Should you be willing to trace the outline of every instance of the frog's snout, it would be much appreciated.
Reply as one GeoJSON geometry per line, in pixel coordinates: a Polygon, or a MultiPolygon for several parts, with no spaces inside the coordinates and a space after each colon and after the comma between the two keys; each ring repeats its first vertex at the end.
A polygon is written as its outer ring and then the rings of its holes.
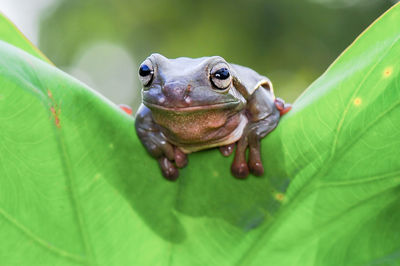
{"type": "Polygon", "coordinates": [[[167,82],[169,83],[165,83],[162,87],[161,90],[166,99],[171,103],[172,103],[177,106],[182,106],[182,104],[186,106],[191,104],[191,99],[189,95],[190,92],[192,87],[190,84],[186,84],[179,82],[167,82]]]}

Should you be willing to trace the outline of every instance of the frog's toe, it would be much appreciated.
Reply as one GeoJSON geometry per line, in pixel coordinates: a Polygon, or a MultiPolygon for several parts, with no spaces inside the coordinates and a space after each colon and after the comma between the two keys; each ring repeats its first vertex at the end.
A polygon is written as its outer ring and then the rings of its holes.
{"type": "Polygon", "coordinates": [[[163,176],[167,179],[173,181],[174,181],[178,178],[179,174],[179,173],[178,169],[174,166],[174,164],[165,157],[162,157],[158,159],[159,164],[161,168],[163,176]]]}
{"type": "Polygon", "coordinates": [[[150,141],[146,142],[144,142],[144,144],[146,147],[148,151],[152,157],[157,158],[161,157],[163,154],[162,150],[154,143],[150,141]]]}
{"type": "Polygon", "coordinates": [[[219,147],[219,149],[222,155],[226,157],[231,155],[234,149],[235,145],[235,143],[234,143],[224,146],[219,147]]]}
{"type": "Polygon", "coordinates": [[[243,179],[247,178],[247,177],[249,174],[249,169],[246,162],[236,163],[234,162],[231,167],[231,171],[232,173],[236,178],[243,179]]]}
{"type": "Polygon", "coordinates": [[[157,132],[149,132],[143,137],[141,138],[142,142],[150,154],[155,158],[159,158],[163,156],[167,157],[170,161],[174,160],[174,148],[164,137],[161,133],[157,132]]]}
{"type": "Polygon", "coordinates": [[[170,160],[174,160],[175,155],[174,152],[174,147],[168,142],[166,140],[160,139],[158,142],[158,148],[162,150],[163,154],[170,160]]]}
{"type": "Polygon", "coordinates": [[[282,116],[289,112],[292,108],[293,107],[289,104],[285,104],[285,108],[284,109],[280,111],[280,116],[282,116]]]}
{"type": "Polygon", "coordinates": [[[264,172],[264,169],[262,163],[260,161],[256,161],[254,162],[249,162],[249,166],[251,173],[255,175],[256,176],[262,176],[264,172]]]}
{"type": "Polygon", "coordinates": [[[285,101],[284,100],[280,98],[276,98],[275,101],[275,105],[278,110],[279,110],[280,114],[280,116],[282,116],[284,115],[292,109],[292,108],[291,104],[285,103],[285,101]]]}
{"type": "Polygon", "coordinates": [[[260,150],[260,145],[258,140],[254,143],[255,144],[251,143],[249,153],[249,162],[248,162],[251,173],[252,173],[257,176],[259,176],[263,175],[264,171],[264,170],[261,159],[260,150]]]}
{"type": "Polygon", "coordinates": [[[247,138],[243,137],[237,142],[237,144],[234,159],[231,167],[231,171],[232,173],[236,178],[243,179],[247,177],[249,173],[249,169],[246,160],[246,150],[248,145],[247,138]]]}
{"type": "Polygon", "coordinates": [[[187,155],[180,150],[180,149],[176,147],[175,150],[175,154],[174,159],[175,163],[178,168],[182,168],[186,166],[188,161],[187,160],[187,155]]]}

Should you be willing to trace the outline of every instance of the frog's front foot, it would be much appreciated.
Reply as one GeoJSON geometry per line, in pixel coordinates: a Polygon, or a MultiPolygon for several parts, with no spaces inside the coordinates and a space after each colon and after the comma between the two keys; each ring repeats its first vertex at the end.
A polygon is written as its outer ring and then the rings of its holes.
{"type": "Polygon", "coordinates": [[[176,180],[179,176],[179,172],[178,168],[182,168],[186,166],[187,162],[187,157],[179,148],[175,147],[174,148],[173,155],[171,155],[167,157],[163,155],[162,155],[157,159],[161,169],[163,176],[167,179],[172,181],[176,180]]]}
{"type": "Polygon", "coordinates": [[[235,143],[231,143],[233,144],[229,144],[224,146],[220,146],[219,149],[222,155],[226,157],[231,155],[234,150],[235,146],[235,143]]]}
{"type": "Polygon", "coordinates": [[[265,119],[253,123],[249,123],[245,129],[242,136],[237,143],[236,147],[235,156],[231,167],[231,171],[234,176],[240,179],[246,178],[250,172],[256,176],[260,176],[264,174],[264,169],[261,158],[261,150],[260,140],[273,130],[277,125],[279,121],[280,114],[277,110],[265,119]],[[246,161],[246,151],[249,147],[248,161],[246,161]]]}
{"type": "Polygon", "coordinates": [[[186,166],[187,162],[187,156],[178,148],[174,146],[165,140],[162,135],[157,132],[146,132],[146,136],[141,138],[144,145],[152,156],[157,159],[162,172],[163,176],[169,180],[173,181],[177,179],[179,175],[178,168],[182,168],[186,166]]]}
{"type": "Polygon", "coordinates": [[[248,144],[247,138],[246,137],[242,137],[237,143],[237,145],[235,153],[234,160],[231,166],[231,171],[234,176],[238,178],[243,179],[247,177],[249,173],[249,168],[247,164],[246,157],[246,151],[248,144]]]}
{"type": "MultiPolygon", "coordinates": [[[[245,158],[246,154],[247,144],[247,138],[241,138],[237,143],[233,143],[228,145],[219,147],[220,151],[223,156],[228,156],[232,154],[234,150],[235,146],[237,146],[233,164],[232,162],[231,170],[234,176],[242,179],[247,177],[249,173],[249,168],[254,169],[254,172],[258,173],[261,171],[258,175],[262,175],[263,171],[262,165],[260,160],[256,162],[253,161],[257,159],[257,152],[255,152],[251,149],[253,156],[251,156],[252,159],[249,158],[249,166],[248,165],[245,158]]],[[[259,156],[259,150],[258,152],[258,158],[259,156]]]]}
{"type": "Polygon", "coordinates": [[[146,107],[142,105],[137,113],[136,118],[135,125],[138,136],[144,146],[151,156],[157,159],[163,175],[167,179],[172,181],[177,179],[179,175],[178,168],[182,168],[186,166],[187,162],[187,156],[180,149],[169,143],[157,124],[153,121],[150,110],[146,107]]]}
{"type": "Polygon", "coordinates": [[[246,137],[242,137],[237,143],[237,146],[233,163],[232,162],[231,170],[232,174],[236,177],[242,179],[246,178],[250,172],[257,176],[263,176],[264,170],[261,159],[260,150],[260,139],[255,136],[247,136],[253,138],[253,140],[246,139],[246,137]],[[248,163],[246,160],[246,151],[249,147],[249,154],[248,163]]]}

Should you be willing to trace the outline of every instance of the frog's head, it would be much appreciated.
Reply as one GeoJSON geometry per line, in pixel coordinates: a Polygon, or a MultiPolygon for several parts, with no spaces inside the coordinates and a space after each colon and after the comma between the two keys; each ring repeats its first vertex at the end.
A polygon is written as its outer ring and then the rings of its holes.
{"type": "Polygon", "coordinates": [[[159,54],[153,54],[141,64],[139,71],[139,77],[143,86],[142,97],[143,95],[143,103],[150,108],[158,108],[168,110],[181,111],[179,112],[218,108],[227,109],[233,109],[240,108],[247,102],[240,92],[236,90],[232,84],[232,73],[231,66],[222,58],[217,56],[192,59],[183,57],[174,59],[169,59],[159,54]]]}

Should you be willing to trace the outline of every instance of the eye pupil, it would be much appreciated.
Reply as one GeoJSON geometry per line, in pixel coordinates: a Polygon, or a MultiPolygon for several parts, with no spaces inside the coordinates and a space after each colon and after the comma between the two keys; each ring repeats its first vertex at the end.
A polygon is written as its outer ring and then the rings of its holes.
{"type": "Polygon", "coordinates": [[[214,73],[214,77],[221,80],[225,80],[225,79],[229,78],[230,74],[228,69],[226,68],[222,68],[218,70],[214,73]]]}
{"type": "Polygon", "coordinates": [[[150,75],[152,71],[151,70],[148,66],[144,64],[145,65],[140,66],[139,73],[140,76],[144,77],[150,75]]]}

